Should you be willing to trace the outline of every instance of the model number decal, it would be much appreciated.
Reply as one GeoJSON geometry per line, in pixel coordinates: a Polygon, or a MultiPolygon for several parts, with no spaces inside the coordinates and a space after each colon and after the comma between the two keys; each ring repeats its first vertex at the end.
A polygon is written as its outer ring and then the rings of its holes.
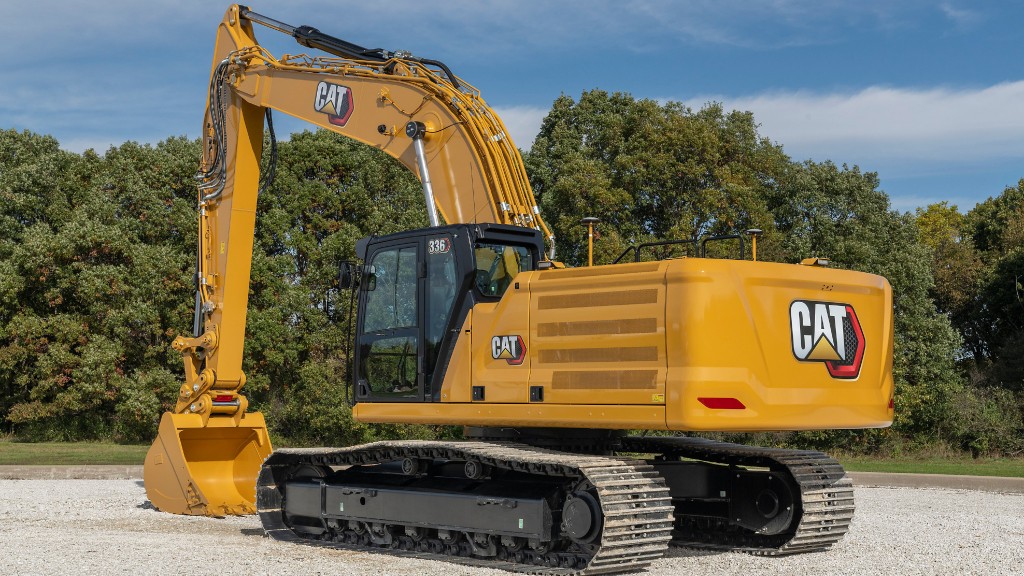
{"type": "Polygon", "coordinates": [[[451,248],[451,240],[447,237],[438,237],[440,238],[429,239],[427,243],[428,254],[432,255],[445,254],[449,252],[451,248]]]}

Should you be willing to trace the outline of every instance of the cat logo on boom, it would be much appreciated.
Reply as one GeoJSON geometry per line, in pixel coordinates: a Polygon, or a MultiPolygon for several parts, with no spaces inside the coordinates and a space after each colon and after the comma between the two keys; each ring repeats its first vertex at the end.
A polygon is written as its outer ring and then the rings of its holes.
{"type": "Polygon", "coordinates": [[[790,305],[790,315],[792,350],[797,360],[807,362],[824,362],[831,377],[839,379],[853,379],[858,377],[864,355],[865,341],[862,329],[854,308],[850,304],[796,300],[790,305]]]}
{"type": "Polygon", "coordinates": [[[508,364],[517,366],[522,364],[525,358],[526,348],[522,337],[517,335],[509,335],[507,336],[494,336],[492,339],[492,358],[496,359],[504,359],[508,364]]]}
{"type": "Polygon", "coordinates": [[[314,101],[315,110],[328,115],[328,119],[331,124],[338,126],[345,126],[353,111],[353,98],[350,88],[321,81],[317,86],[314,101]]]}

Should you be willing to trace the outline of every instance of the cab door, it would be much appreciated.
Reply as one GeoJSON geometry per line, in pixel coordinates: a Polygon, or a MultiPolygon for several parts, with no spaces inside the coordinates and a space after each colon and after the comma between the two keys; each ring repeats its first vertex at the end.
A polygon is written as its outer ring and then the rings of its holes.
{"type": "Polygon", "coordinates": [[[356,400],[362,402],[392,402],[431,401],[437,362],[448,327],[458,284],[451,235],[434,233],[420,237],[373,246],[368,250],[366,274],[362,287],[358,331],[356,400]]]}

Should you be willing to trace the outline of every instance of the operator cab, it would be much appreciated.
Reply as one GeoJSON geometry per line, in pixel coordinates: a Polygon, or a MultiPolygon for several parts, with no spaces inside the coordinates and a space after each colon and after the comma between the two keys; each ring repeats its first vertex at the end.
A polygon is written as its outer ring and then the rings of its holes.
{"type": "Polygon", "coordinates": [[[357,242],[356,253],[364,263],[359,285],[354,376],[356,402],[418,402],[439,400],[441,384],[458,333],[474,303],[500,300],[519,272],[537,269],[544,243],[538,230],[495,224],[460,224],[409,231],[386,236],[365,238],[357,242]]]}

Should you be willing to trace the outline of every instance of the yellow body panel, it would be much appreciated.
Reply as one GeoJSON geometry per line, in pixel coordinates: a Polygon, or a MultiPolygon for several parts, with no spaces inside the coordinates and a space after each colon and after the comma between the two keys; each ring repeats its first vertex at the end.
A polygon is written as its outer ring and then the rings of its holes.
{"type": "MultiPolygon", "coordinates": [[[[562,404],[664,405],[667,360],[665,333],[665,313],[666,291],[663,266],[656,262],[629,265],[590,267],[534,274],[529,284],[531,317],[538,319],[531,324],[528,350],[536,362],[529,378],[530,385],[545,387],[545,402],[562,404]]],[[[653,423],[652,427],[663,427],[664,423],[653,423]]]]}
{"type": "Polygon", "coordinates": [[[571,405],[540,403],[441,403],[359,403],[352,409],[357,421],[379,423],[442,424],[473,426],[594,428],[647,429],[665,429],[657,423],[666,421],[664,406],[571,405]]]}
{"type": "MultiPolygon", "coordinates": [[[[359,403],[353,412],[360,421],[475,425],[742,431],[883,427],[891,424],[893,324],[890,285],[881,277],[862,273],[796,265],[709,259],[680,260],[522,273],[498,304],[478,304],[460,335],[459,347],[471,335],[471,365],[462,360],[448,367],[440,404],[359,403]],[[834,377],[813,352],[802,360],[795,349],[813,337],[836,340],[835,315],[847,313],[847,305],[853,310],[863,347],[859,370],[854,377],[834,377]],[[527,353],[519,365],[494,356],[490,342],[495,336],[522,336],[527,353]],[[792,312],[804,302],[810,311],[820,304],[822,313],[817,327],[812,317],[792,312]],[[485,386],[485,401],[471,402],[471,386],[485,386]],[[530,386],[545,388],[543,402],[530,402],[530,386]],[[738,403],[742,408],[715,406],[714,402],[738,403]]],[[[853,349],[856,337],[844,342],[853,349]]]]}
{"type": "Polygon", "coordinates": [[[794,430],[881,427],[891,424],[893,329],[891,290],[887,281],[880,277],[856,272],[780,264],[693,259],[667,268],[666,279],[671,295],[665,315],[677,324],[668,331],[668,347],[679,352],[670,357],[667,405],[668,427],[677,430],[794,430]],[[800,362],[794,357],[789,308],[797,300],[846,303],[854,307],[865,337],[864,355],[859,375],[851,379],[832,378],[822,362],[800,362]],[[696,400],[702,397],[736,398],[747,407],[742,410],[712,410],[696,400]]]}
{"type": "Polygon", "coordinates": [[[496,403],[523,403],[529,401],[529,389],[523,378],[528,375],[533,359],[528,354],[520,365],[510,365],[506,360],[493,360],[491,352],[491,341],[494,336],[509,335],[523,335],[524,339],[529,329],[529,294],[527,290],[510,288],[503,299],[497,304],[484,303],[474,306],[472,330],[472,375],[447,373],[444,382],[451,381],[453,391],[464,390],[467,398],[471,386],[484,386],[486,390],[486,401],[496,403]]]}
{"type": "MultiPolygon", "coordinates": [[[[473,360],[472,341],[472,326],[474,311],[470,310],[460,332],[459,338],[455,341],[455,346],[447,368],[449,373],[467,375],[471,373],[473,360]]],[[[459,378],[446,378],[442,386],[441,401],[457,403],[472,401],[471,388],[467,386],[455,386],[451,385],[459,378]]]]}

